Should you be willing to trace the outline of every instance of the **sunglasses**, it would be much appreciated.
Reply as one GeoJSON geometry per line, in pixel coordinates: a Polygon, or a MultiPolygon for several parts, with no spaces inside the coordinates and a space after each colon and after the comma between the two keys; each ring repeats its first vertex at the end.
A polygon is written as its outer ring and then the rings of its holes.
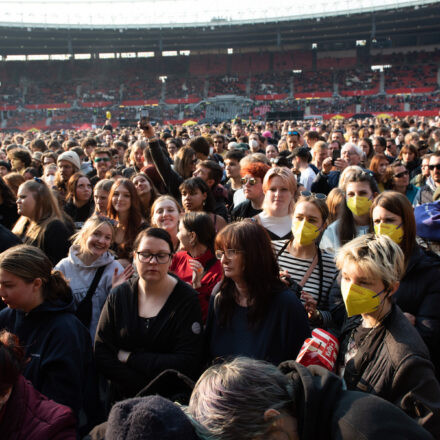
{"type": "Polygon", "coordinates": [[[403,177],[407,175],[409,175],[409,171],[405,170],[407,171],[404,171],[400,173],[394,175],[395,178],[399,178],[403,177]]]}
{"type": "Polygon", "coordinates": [[[105,157],[101,158],[95,158],[94,161],[96,163],[105,162],[109,162],[111,159],[108,157],[103,158],[105,157]]]}
{"type": "Polygon", "coordinates": [[[433,165],[429,165],[429,170],[431,170],[431,171],[435,169],[438,170],[440,170],[440,164],[435,164],[433,165]]]}
{"type": "Polygon", "coordinates": [[[295,135],[300,137],[300,133],[297,131],[288,131],[288,133],[286,134],[291,135],[295,135]]]}
{"type": "Polygon", "coordinates": [[[258,181],[254,178],[253,177],[249,178],[244,177],[242,178],[241,179],[241,183],[244,185],[248,183],[252,186],[256,184],[257,182],[258,181]]]}
{"type": "Polygon", "coordinates": [[[313,193],[309,191],[301,191],[300,194],[305,197],[313,197],[318,200],[326,200],[327,196],[325,194],[321,193],[313,193]]]}

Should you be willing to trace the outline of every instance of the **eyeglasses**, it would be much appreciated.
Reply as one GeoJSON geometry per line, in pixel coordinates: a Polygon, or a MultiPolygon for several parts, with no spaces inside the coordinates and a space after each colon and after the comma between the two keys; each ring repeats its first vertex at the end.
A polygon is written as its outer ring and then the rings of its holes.
{"type": "MultiPolygon", "coordinates": [[[[395,178],[399,178],[403,177],[407,175],[409,175],[409,171],[407,170],[405,171],[404,171],[400,173],[394,175],[395,178]]],[[[440,165],[439,166],[440,168],[440,165]]]]}
{"type": "Polygon", "coordinates": [[[159,253],[155,254],[148,252],[135,252],[138,256],[140,262],[145,263],[149,263],[151,262],[153,258],[155,258],[157,263],[160,264],[165,264],[169,261],[171,257],[171,253],[159,253]]]}
{"type": "Polygon", "coordinates": [[[440,164],[432,164],[434,165],[429,165],[429,170],[431,170],[431,171],[435,169],[438,170],[440,170],[440,164]]]}
{"type": "Polygon", "coordinates": [[[104,157],[100,158],[95,158],[94,161],[96,163],[105,162],[109,162],[111,159],[108,157],[104,157]]]}
{"type": "Polygon", "coordinates": [[[249,185],[254,186],[256,183],[257,185],[257,180],[254,178],[253,177],[249,178],[243,177],[242,179],[241,177],[241,182],[243,185],[247,185],[245,184],[249,183],[249,185]]]}
{"type": "Polygon", "coordinates": [[[216,258],[219,260],[224,256],[226,256],[227,259],[231,259],[235,257],[238,254],[243,252],[242,250],[232,249],[226,249],[225,251],[221,250],[216,250],[215,253],[216,258]]]}
{"type": "Polygon", "coordinates": [[[300,194],[305,197],[313,197],[318,200],[326,200],[327,196],[325,194],[321,193],[313,193],[309,191],[301,191],[300,194]]]}
{"type": "Polygon", "coordinates": [[[44,182],[41,178],[37,177],[32,178],[34,179],[34,181],[38,182],[36,183],[44,184],[44,182]]]}
{"type": "Polygon", "coordinates": [[[300,133],[297,131],[288,131],[288,133],[286,134],[291,135],[295,135],[300,137],[300,133]]]}

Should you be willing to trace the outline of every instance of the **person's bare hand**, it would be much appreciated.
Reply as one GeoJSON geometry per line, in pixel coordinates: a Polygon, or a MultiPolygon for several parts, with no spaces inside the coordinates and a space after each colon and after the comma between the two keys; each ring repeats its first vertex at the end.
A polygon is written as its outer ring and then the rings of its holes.
{"type": "Polygon", "coordinates": [[[335,161],[335,167],[340,171],[342,171],[349,166],[348,162],[341,158],[336,160],[335,161]]]}
{"type": "Polygon", "coordinates": [[[130,279],[134,272],[133,266],[129,263],[119,275],[118,271],[119,272],[118,268],[115,268],[112,278],[112,288],[114,288],[123,283],[129,279],[130,279]]]}
{"type": "Polygon", "coordinates": [[[189,264],[193,272],[192,273],[192,284],[194,289],[200,288],[201,284],[201,280],[203,276],[203,267],[201,263],[197,260],[189,260],[189,264]]]}
{"type": "Polygon", "coordinates": [[[409,313],[405,312],[404,313],[405,317],[409,320],[412,325],[415,326],[416,320],[415,316],[409,313]]]}
{"type": "Polygon", "coordinates": [[[305,301],[304,302],[304,307],[306,310],[308,314],[309,319],[315,315],[315,313],[317,306],[317,302],[313,297],[312,295],[304,291],[303,291],[301,295],[301,300],[305,301]]]}
{"type": "Polygon", "coordinates": [[[332,164],[332,158],[328,157],[322,162],[322,171],[325,175],[326,174],[330,173],[331,170],[333,165],[332,164]]]}
{"type": "Polygon", "coordinates": [[[280,278],[282,282],[289,286],[289,282],[290,276],[287,270],[283,270],[279,272],[280,278]]]}
{"type": "Polygon", "coordinates": [[[150,138],[155,136],[155,131],[151,124],[149,122],[145,123],[142,126],[141,121],[138,121],[137,125],[140,130],[142,130],[143,133],[145,137],[150,138]]]}

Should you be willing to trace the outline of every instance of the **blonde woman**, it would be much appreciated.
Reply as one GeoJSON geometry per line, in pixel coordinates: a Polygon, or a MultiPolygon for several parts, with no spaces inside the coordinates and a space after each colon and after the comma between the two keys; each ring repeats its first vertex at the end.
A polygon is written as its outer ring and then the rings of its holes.
{"type": "Polygon", "coordinates": [[[36,246],[42,249],[54,265],[67,255],[70,245],[69,239],[74,230],[65,222],[57,202],[48,186],[40,178],[34,178],[23,183],[19,188],[17,198],[17,210],[20,216],[12,231],[15,234],[26,244],[36,246]]]}
{"type": "Polygon", "coordinates": [[[290,170],[284,167],[275,167],[268,170],[264,177],[262,187],[264,194],[263,211],[255,216],[254,219],[265,228],[272,240],[290,239],[292,235],[291,231],[292,225],[292,214],[297,196],[297,185],[296,178],[290,170]]]}
{"type": "MultiPolygon", "coordinates": [[[[63,273],[69,281],[77,308],[84,301],[91,301],[90,311],[78,315],[82,322],[90,331],[92,338],[94,338],[101,310],[111,289],[129,279],[133,273],[133,268],[130,264],[124,269],[109,250],[114,238],[115,232],[112,220],[101,216],[94,216],[87,220],[82,228],[76,235],[69,251],[69,256],[63,259],[56,265],[56,269],[63,273]],[[94,291],[89,290],[96,276],[94,291]]],[[[86,306],[85,302],[81,308],[86,306]]]]}

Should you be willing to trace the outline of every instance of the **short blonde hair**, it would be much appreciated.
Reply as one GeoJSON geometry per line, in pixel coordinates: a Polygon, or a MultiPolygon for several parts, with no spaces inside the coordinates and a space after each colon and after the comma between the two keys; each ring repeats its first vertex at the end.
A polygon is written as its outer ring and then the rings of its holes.
{"type": "MultiPolygon", "coordinates": [[[[294,211],[295,203],[295,197],[298,187],[297,182],[295,176],[289,168],[283,167],[273,167],[268,170],[264,177],[262,185],[263,192],[266,194],[269,188],[270,184],[270,180],[275,177],[279,177],[288,188],[292,196],[288,209],[288,213],[290,214],[294,211]]],[[[267,207],[268,202],[266,196],[263,203],[263,210],[267,207]]]]}
{"type": "Polygon", "coordinates": [[[87,241],[92,234],[101,226],[106,223],[110,227],[112,235],[112,243],[115,236],[115,230],[113,220],[103,216],[95,215],[86,220],[82,228],[73,236],[73,245],[78,247],[81,254],[85,254],[88,253],[87,245],[87,241]]]}
{"type": "Polygon", "coordinates": [[[337,253],[336,260],[337,269],[342,270],[347,264],[354,263],[367,276],[376,279],[380,279],[383,283],[386,289],[396,282],[400,281],[404,274],[405,270],[405,261],[403,252],[397,244],[386,235],[365,234],[352,240],[341,247],[337,253]]]}

